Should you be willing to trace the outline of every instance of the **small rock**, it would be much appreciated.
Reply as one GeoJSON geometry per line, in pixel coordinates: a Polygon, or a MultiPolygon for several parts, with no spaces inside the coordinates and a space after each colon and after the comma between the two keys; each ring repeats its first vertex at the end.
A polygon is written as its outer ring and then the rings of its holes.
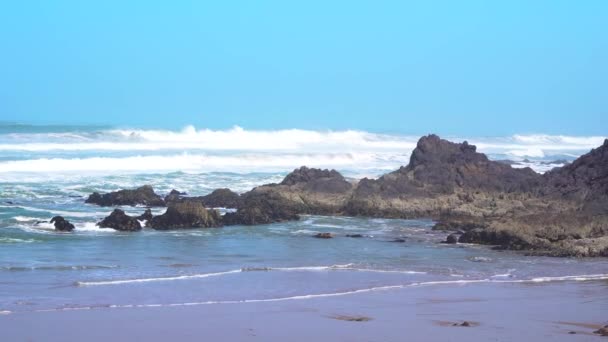
{"type": "Polygon", "coordinates": [[[456,244],[458,241],[459,236],[456,234],[451,234],[447,236],[445,243],[450,244],[456,244]]]}
{"type": "Polygon", "coordinates": [[[574,331],[569,331],[568,334],[576,334],[576,332],[574,331]]]}
{"type": "Polygon", "coordinates": [[[464,322],[460,324],[460,326],[465,327],[470,327],[471,325],[468,321],[464,321],[464,322]]]}
{"type": "Polygon", "coordinates": [[[314,235],[315,238],[326,239],[334,238],[332,237],[334,236],[330,233],[318,233],[314,235]]]}
{"type": "Polygon", "coordinates": [[[54,216],[50,221],[50,223],[54,223],[55,229],[55,230],[60,231],[71,231],[75,228],[73,224],[66,220],[61,216],[54,216]]]}
{"type": "Polygon", "coordinates": [[[403,243],[407,241],[406,240],[402,238],[396,238],[390,241],[391,242],[403,243]]]}
{"type": "Polygon", "coordinates": [[[361,234],[347,234],[346,237],[355,238],[361,238],[364,236],[361,234]]]}
{"type": "Polygon", "coordinates": [[[608,325],[593,332],[595,334],[597,334],[603,336],[608,336],[608,325]]]}

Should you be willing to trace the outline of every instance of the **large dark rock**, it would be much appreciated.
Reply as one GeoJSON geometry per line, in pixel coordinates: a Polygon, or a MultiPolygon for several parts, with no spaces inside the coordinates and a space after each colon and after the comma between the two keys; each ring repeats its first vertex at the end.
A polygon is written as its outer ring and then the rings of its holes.
{"type": "Polygon", "coordinates": [[[54,216],[50,221],[50,223],[54,223],[55,230],[60,231],[71,231],[75,228],[73,224],[66,220],[61,216],[54,216]]]}
{"type": "Polygon", "coordinates": [[[550,171],[543,175],[546,183],[542,190],[543,194],[550,196],[569,199],[577,202],[581,204],[585,212],[591,215],[608,213],[608,139],[605,139],[603,145],[578,158],[570,164],[550,171]]]}
{"type": "Polygon", "coordinates": [[[131,190],[121,190],[104,194],[100,194],[96,192],[90,195],[85,202],[87,203],[94,204],[101,206],[111,206],[126,205],[133,206],[137,205],[154,206],[164,206],[165,204],[164,200],[154,192],[153,188],[149,185],[144,185],[144,186],[131,190]]]}
{"type": "Polygon", "coordinates": [[[445,243],[450,244],[455,244],[457,243],[459,239],[459,235],[454,233],[449,235],[448,235],[446,239],[445,243]]]}
{"type": "Polygon", "coordinates": [[[496,245],[507,249],[520,250],[532,247],[528,242],[514,232],[506,230],[501,230],[497,231],[493,230],[479,228],[475,228],[464,233],[458,239],[458,243],[468,243],[481,244],[496,245]]]}
{"type": "Polygon", "coordinates": [[[138,231],[142,229],[140,222],[134,217],[127,215],[123,210],[119,209],[115,209],[112,213],[97,224],[100,228],[111,228],[120,231],[138,231]]]}
{"type": "Polygon", "coordinates": [[[377,180],[361,181],[356,193],[360,195],[378,194],[385,197],[429,197],[453,193],[457,190],[463,191],[522,192],[530,191],[541,182],[541,176],[529,168],[517,169],[503,163],[489,160],[485,154],[476,152],[476,146],[466,143],[455,143],[444,140],[435,135],[430,135],[421,138],[413,151],[408,165],[381,177],[377,180]]]}
{"type": "Polygon", "coordinates": [[[202,202],[206,207],[211,208],[239,208],[241,203],[240,195],[226,188],[214,190],[211,194],[205,196],[199,197],[202,202]]]}
{"type": "Polygon", "coordinates": [[[200,201],[195,200],[189,201],[185,200],[183,201],[170,203],[165,213],[161,215],[155,216],[146,224],[150,227],[159,230],[181,229],[194,228],[201,228],[218,227],[222,226],[222,222],[221,217],[218,211],[206,209],[200,201]]]}
{"type": "Polygon", "coordinates": [[[148,221],[152,219],[153,215],[150,208],[149,208],[145,210],[144,213],[137,217],[138,220],[143,221],[148,221]]]}
{"type": "Polygon", "coordinates": [[[224,225],[254,225],[295,220],[299,219],[299,212],[298,208],[288,201],[277,192],[273,191],[252,191],[243,195],[241,207],[234,213],[226,213],[223,218],[224,225]]]}
{"type": "Polygon", "coordinates": [[[288,174],[280,184],[286,186],[301,186],[304,191],[331,193],[343,193],[351,190],[352,186],[340,173],[335,170],[322,170],[303,166],[288,174]]]}

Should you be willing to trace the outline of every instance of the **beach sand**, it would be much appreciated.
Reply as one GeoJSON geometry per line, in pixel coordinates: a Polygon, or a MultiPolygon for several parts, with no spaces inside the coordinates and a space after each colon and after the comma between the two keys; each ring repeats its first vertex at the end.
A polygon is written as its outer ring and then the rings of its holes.
{"type": "Polygon", "coordinates": [[[425,286],[321,298],[230,304],[186,305],[137,308],[104,308],[43,312],[20,312],[0,315],[1,341],[220,341],[485,341],[600,341],[606,338],[591,333],[598,327],[608,323],[608,282],[602,281],[533,284],[476,284],[441,286],[425,286]],[[467,320],[469,326],[459,326],[467,320]]]}

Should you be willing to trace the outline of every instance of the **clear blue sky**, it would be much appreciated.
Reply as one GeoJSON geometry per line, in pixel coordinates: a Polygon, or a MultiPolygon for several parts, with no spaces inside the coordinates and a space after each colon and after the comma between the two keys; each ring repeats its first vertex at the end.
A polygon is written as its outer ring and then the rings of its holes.
{"type": "Polygon", "coordinates": [[[125,126],[178,128],[187,124],[218,129],[239,125],[251,129],[301,128],[320,129],[357,129],[384,132],[495,135],[535,132],[582,135],[608,133],[608,1],[298,1],[104,1],[4,1],[0,7],[0,120],[32,123],[109,124],[125,126]]]}

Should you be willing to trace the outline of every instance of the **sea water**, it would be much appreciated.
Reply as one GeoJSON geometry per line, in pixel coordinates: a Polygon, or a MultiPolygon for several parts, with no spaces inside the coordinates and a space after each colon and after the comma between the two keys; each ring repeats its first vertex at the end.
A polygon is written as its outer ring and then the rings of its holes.
{"type": "MultiPolygon", "coordinates": [[[[608,262],[605,258],[577,259],[526,256],[521,253],[495,250],[483,246],[441,244],[447,233],[433,231],[431,220],[400,220],[342,217],[304,216],[298,221],[248,227],[240,226],[172,231],[157,231],[150,229],[129,233],[100,228],[95,225],[113,210],[83,203],[92,191],[105,192],[151,184],[162,196],[174,188],[192,195],[203,195],[223,186],[242,193],[257,185],[278,182],[291,170],[302,165],[336,168],[350,178],[375,177],[406,164],[416,141],[414,137],[375,134],[355,131],[323,132],[296,130],[268,132],[235,129],[224,131],[197,130],[191,127],[178,132],[154,130],[127,130],[114,128],[4,125],[0,127],[0,313],[121,307],[174,306],[245,302],[301,300],[423,286],[459,286],[469,283],[530,283],[594,281],[608,279],[608,262]],[[76,226],[71,233],[55,232],[49,221],[54,215],[62,215],[76,226]],[[333,239],[312,238],[318,232],[333,233],[333,239]],[[360,233],[358,238],[346,236],[360,233]]],[[[517,167],[531,166],[540,173],[569,161],[603,142],[599,137],[537,136],[468,139],[493,159],[507,159],[517,167]]],[[[129,215],[140,215],[144,207],[122,207],[129,215]]],[[[153,208],[153,214],[162,214],[165,208],[153,208]]]]}

